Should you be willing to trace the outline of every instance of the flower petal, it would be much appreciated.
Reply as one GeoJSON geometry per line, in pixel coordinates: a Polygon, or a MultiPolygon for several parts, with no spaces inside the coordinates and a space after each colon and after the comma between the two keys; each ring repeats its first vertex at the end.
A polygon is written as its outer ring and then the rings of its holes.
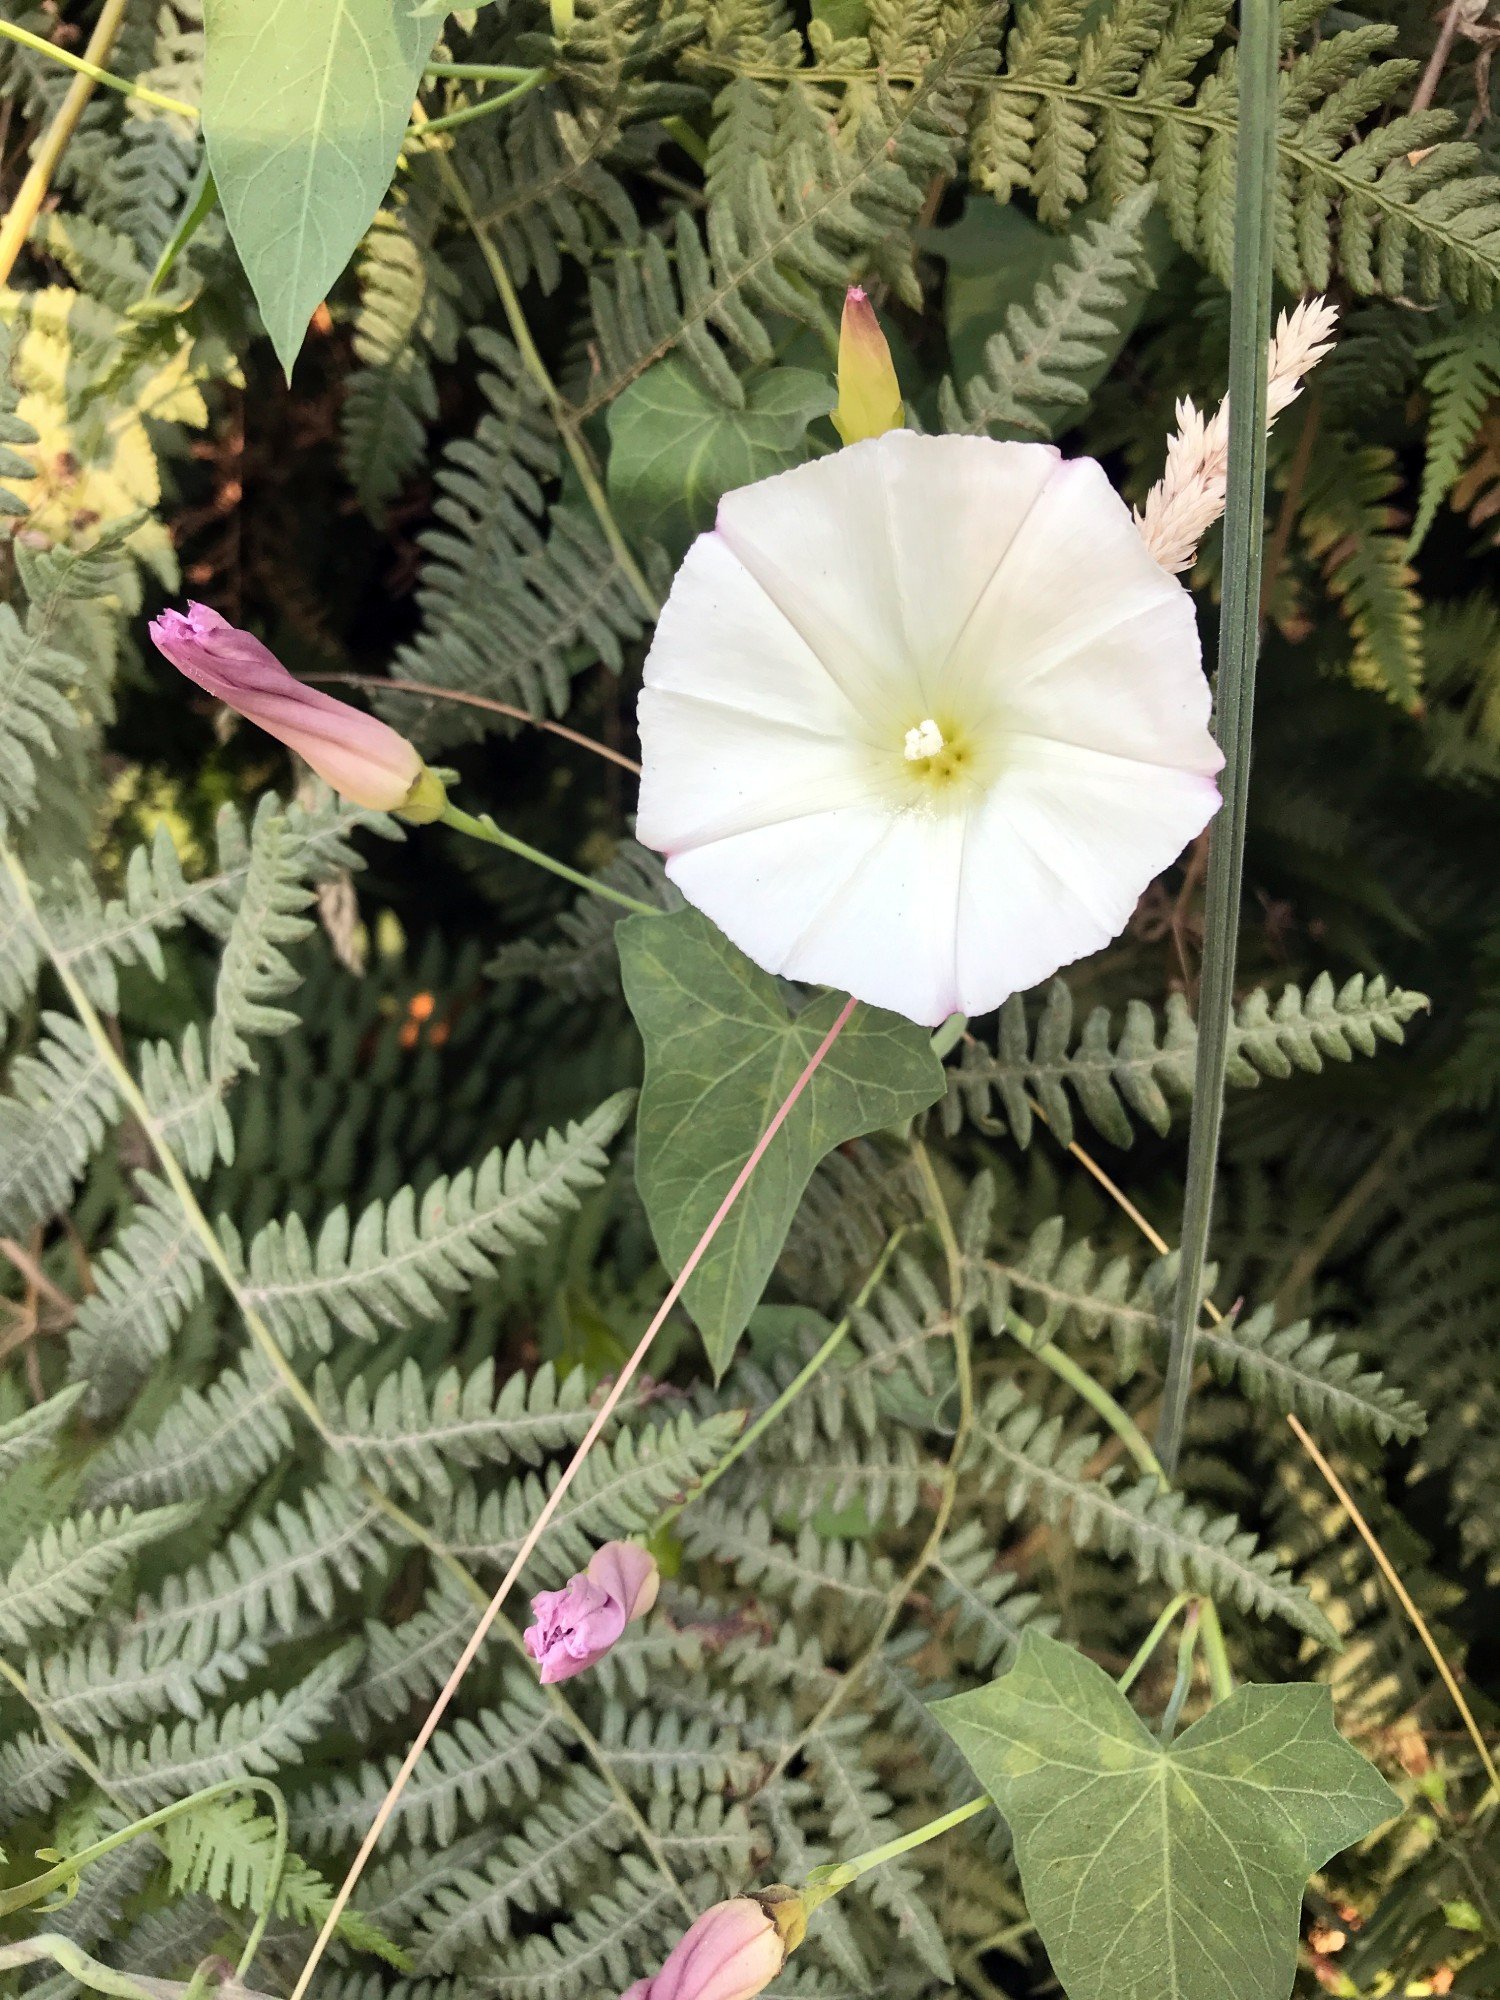
{"type": "Polygon", "coordinates": [[[1143,890],[1210,821],[1220,802],[1217,786],[1208,775],[1147,765],[1066,744],[1023,738],[1013,745],[1005,774],[971,819],[963,888],[957,920],[959,1006],[970,1015],[982,1014],[1112,940],[1126,925],[1143,890]]]}
{"type": "Polygon", "coordinates": [[[933,1026],[956,1007],[955,953],[965,822],[962,813],[892,812],[880,805],[841,809],[751,830],[672,857],[666,871],[682,892],[759,965],[793,979],[830,985],[933,1026]]]}
{"type": "Polygon", "coordinates": [[[1142,668],[1183,690],[1193,685],[1198,706],[1205,700],[1195,616],[1189,592],[1151,558],[1129,511],[1095,460],[1055,461],[1030,510],[1008,543],[954,645],[944,672],[945,687],[954,692],[989,691],[1006,713],[1025,704],[1038,684],[1061,664],[1083,655],[1118,663],[1122,679],[1133,682],[1142,668]]]}
{"type": "Polygon", "coordinates": [[[883,737],[901,733],[930,710],[934,676],[993,577],[999,555],[1015,536],[1059,461],[1054,448],[961,437],[928,437],[895,430],[724,496],[718,512],[718,533],[883,737]]]}
{"type": "Polygon", "coordinates": [[[637,822],[638,838],[668,855],[763,826],[816,815],[841,805],[871,803],[881,796],[872,750],[848,734],[828,735],[787,722],[770,721],[707,697],[647,687],[640,696],[638,714],[646,752],[637,822]]]}

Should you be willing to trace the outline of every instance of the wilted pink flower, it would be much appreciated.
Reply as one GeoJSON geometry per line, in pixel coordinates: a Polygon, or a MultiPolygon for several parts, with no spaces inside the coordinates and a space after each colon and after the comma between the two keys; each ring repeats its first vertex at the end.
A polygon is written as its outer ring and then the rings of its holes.
{"type": "Polygon", "coordinates": [[[547,1684],[566,1680],[590,1667],[616,1644],[628,1624],[649,1613],[659,1590],[659,1572],[655,1561],[645,1549],[628,1542],[613,1541],[596,1550],[585,1572],[575,1575],[563,1590],[539,1592],[533,1599],[534,1624],[524,1633],[525,1648],[541,1667],[541,1682],[547,1684]]]}
{"type": "Polygon", "coordinates": [[[788,1946],[782,1930],[756,1899],[741,1896],[712,1906],[694,1922],[653,1977],[638,1980],[621,1996],[621,2000],[752,2000],[779,1974],[785,1961],[788,1946]]]}
{"type": "Polygon", "coordinates": [[[205,605],[190,602],[186,614],[170,609],[150,623],[150,634],[159,651],[189,679],[296,752],[336,791],[359,806],[425,820],[440,818],[445,802],[441,781],[427,768],[413,745],[379,719],[297,680],[260,641],[205,605]]]}

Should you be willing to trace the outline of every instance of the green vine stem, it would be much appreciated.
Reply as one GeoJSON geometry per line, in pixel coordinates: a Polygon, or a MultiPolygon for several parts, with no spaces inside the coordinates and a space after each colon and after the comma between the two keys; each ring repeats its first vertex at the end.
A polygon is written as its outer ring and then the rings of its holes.
{"type": "Polygon", "coordinates": [[[1175,1474],[1186,1420],[1213,1202],[1233,1003],[1259,627],[1266,454],[1267,355],[1270,330],[1275,211],[1279,28],[1279,0],[1241,0],[1238,63],[1240,110],[1236,171],[1236,209],[1230,343],[1230,431],[1216,706],[1218,739],[1224,754],[1223,804],[1210,839],[1196,1065],[1179,1272],[1157,1449],[1168,1475],[1175,1474]]]}
{"type": "Polygon", "coordinates": [[[263,1794],[269,1801],[276,1830],[269,1892],[249,1934],[236,1969],[236,1979],[242,1983],[254,1961],[275,1908],[285,1870],[289,1841],[289,1822],[285,1799],[279,1788],[267,1779],[248,1775],[229,1779],[172,1803],[112,1833],[14,1889],[0,1893],[0,1918],[31,1905],[56,1889],[67,1889],[82,1869],[139,1836],[152,1833],[164,1825],[219,1798],[248,1792],[263,1794]]]}
{"type": "Polygon", "coordinates": [[[1171,1744],[1191,1686],[1201,1620],[1201,1601],[1195,1601],[1189,1606],[1179,1641],[1176,1677],[1162,1720],[1160,1734],[1164,1746],[1171,1744]]]}
{"type": "Polygon", "coordinates": [[[652,1538],[664,1531],[685,1507],[702,1497],[763,1434],[798,1397],[847,1338],[857,1314],[865,1308],[884,1277],[893,1256],[911,1230],[905,1224],[892,1234],[844,1316],[800,1371],[685,1498],[667,1507],[657,1518],[651,1530],[652,1538]]]}
{"type": "MultiPolygon", "coordinates": [[[[63,1935],[44,1933],[19,1942],[0,1945],[0,1973],[45,1963],[53,1963],[84,1987],[125,2000],[163,2000],[163,1982],[147,1986],[91,1957],[73,1940],[63,1935]]],[[[186,1993],[187,1989],[173,1985],[166,1990],[186,1993]]]]}
{"type": "Polygon", "coordinates": [[[661,915],[656,907],[572,868],[501,829],[489,815],[473,817],[449,802],[437,823],[461,832],[474,839],[505,850],[557,876],[575,886],[612,902],[636,914],[661,915]]]}
{"type": "MultiPolygon", "coordinates": [[[[657,597],[628,546],[602,486],[592,457],[580,431],[578,417],[561,393],[537,347],[502,255],[445,149],[434,149],[433,156],[446,188],[476,240],[524,364],[545,399],[582,488],[613,555],[648,620],[654,621],[661,610],[657,597]]],[[[414,110],[414,127],[424,130],[432,124],[419,104],[414,110]]]]}
{"type": "Polygon", "coordinates": [[[1171,1483],[1161,1462],[1129,1412],[1082,1367],[1053,1342],[1044,1340],[1039,1332],[1013,1310],[1005,1313],[1006,1328],[1023,1348],[1067,1384],[1095,1411],[1144,1473],[1157,1479],[1164,1489],[1171,1483]]]}
{"type": "Polygon", "coordinates": [[[191,104],[121,76],[84,57],[77,56],[17,24],[0,19],[0,35],[36,53],[53,60],[90,80],[141,102],[195,121],[199,118],[198,109],[191,104]]]}
{"type": "Polygon", "coordinates": [[[1173,1598],[1164,1609],[1117,1681],[1121,1693],[1128,1693],[1174,1620],[1192,1601],[1192,1593],[1182,1592],[1173,1598]]]}
{"type": "Polygon", "coordinates": [[[426,117],[418,129],[422,137],[447,132],[488,116],[523,97],[547,79],[549,71],[540,68],[524,73],[519,81],[497,95],[483,98],[474,103],[449,113],[426,117]]]}

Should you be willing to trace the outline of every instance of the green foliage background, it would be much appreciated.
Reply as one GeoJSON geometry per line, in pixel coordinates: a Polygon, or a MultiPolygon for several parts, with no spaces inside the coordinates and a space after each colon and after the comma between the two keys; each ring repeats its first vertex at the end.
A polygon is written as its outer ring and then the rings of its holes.
{"type": "MultiPolygon", "coordinates": [[[[429,21],[439,59],[546,71],[500,110],[405,140],[347,273],[249,266],[281,353],[327,288],[288,386],[217,211],[147,289],[195,192],[197,121],[101,89],[67,148],[0,313],[0,1304],[0,1886],[198,1788],[251,1772],[285,1791],[295,1852],[253,1983],[283,1992],[416,1723],[666,1281],[634,1181],[632,1096],[644,1072],[605,902],[568,903],[519,862],[339,806],[248,729],[220,731],[148,649],[145,617],[191,593],[262,633],[293,668],[423,683],[375,701],[510,829],[641,898],[672,907],[658,864],[631,842],[629,773],[460,695],[560,718],[628,755],[642,650],[676,556],[724,487],[829,448],[833,334],[847,281],[878,297],[915,420],[1094,452],[1137,502],[1158,473],[1177,397],[1224,390],[1236,119],[1234,32],[1225,0],[812,0],[584,0],[561,40],[545,7],[521,0],[429,21]]],[[[333,2000],[563,2000],[622,1989],[711,1897],[873,1846],[970,1796],[975,1781],[926,1706],[998,1674],[1026,1632],[1061,1636],[1116,1673],[1178,1588],[1214,1596],[1242,1679],[1326,1681],[1343,1731],[1398,1785],[1409,1811],[1314,1882],[1298,1976],[1302,1990],[1500,1993],[1500,1871],[1478,1763],[1411,1629],[1282,1419],[1295,1411],[1336,1459],[1494,1735],[1500,1686],[1500,898],[1493,861],[1500,754],[1500,210],[1486,12],[1465,7],[1445,61],[1427,6],[1286,0],[1279,136],[1278,283],[1339,301],[1339,344],[1272,437],[1266,621],[1214,1299],[1177,1491],[1138,1476],[1076,1378],[1151,1424],[1171,1266],[1082,1160],[1081,1147],[1170,1245],[1180,1214],[1201,917],[1201,855],[1156,885],[1115,947],[968,1031],[921,1133],[961,1235],[945,1258],[911,1127],[846,1143],[818,1166],[722,1383],[685,1318],[672,1324],[527,1572],[535,1589],[672,1508],[663,1611],[587,1679],[542,1691],[504,1621],[404,1800],[318,1990],[333,2000]],[[700,1494],[727,1450],[847,1313],[846,1341],[773,1429],[700,1494]],[[953,1321],[972,1324],[979,1414],[955,1435],[953,1321]]],[[[812,1999],[1038,1991],[1046,1969],[1005,1842],[983,1818],[828,1903],[775,1990],[812,1999]]],[[[133,1975],[182,1980],[207,1952],[237,1954],[272,1880],[265,1804],[228,1797],[98,1862],[46,1927],[133,1975]]],[[[131,0],[109,66],[191,106],[205,95],[202,6],[131,0]]],[[[71,79],[46,57],[0,39],[0,171],[7,200],[71,79]]],[[[497,86],[429,75],[420,101],[438,126],[497,86]]],[[[17,23],[76,48],[95,10],[43,5],[17,23]]],[[[1211,635],[1216,537],[1191,578],[1211,635]]],[[[51,1965],[0,1988],[73,1990],[51,1965]]]]}

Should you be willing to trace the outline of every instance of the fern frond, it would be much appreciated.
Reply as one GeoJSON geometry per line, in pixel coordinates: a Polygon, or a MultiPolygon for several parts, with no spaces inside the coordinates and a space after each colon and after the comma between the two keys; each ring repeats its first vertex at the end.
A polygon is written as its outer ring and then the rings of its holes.
{"type": "MultiPolygon", "coordinates": [[[[1033,1032],[1024,998],[1014,995],[1000,1010],[994,1054],[977,1041],[966,1042],[958,1068],[950,1072],[944,1127],[954,1133],[966,1114],[984,1130],[1009,1129],[1021,1146],[1029,1143],[1034,1123],[1028,1093],[1037,1099],[1050,1127],[1064,1144],[1075,1137],[1073,1101],[1105,1136],[1122,1147],[1132,1143],[1131,1111],[1159,1134],[1168,1131],[1175,1107],[1191,1097],[1197,1030],[1182,996],[1169,995],[1162,1026],[1144,1001],[1129,1003],[1117,1037],[1108,1009],[1094,1008],[1073,1046],[1073,1000],[1064,981],[1052,981],[1033,1032]],[[1002,1127],[993,1114],[997,1099],[1006,1124],[1002,1127]]],[[[1237,1005],[1230,1035],[1228,1081],[1242,1087],[1299,1070],[1317,1073],[1327,1059],[1347,1062],[1357,1053],[1373,1054],[1380,1040],[1400,1042],[1404,1025],[1428,1005],[1424,996],[1388,986],[1384,978],[1354,975],[1339,989],[1325,972],[1304,992],[1291,984],[1274,1000],[1260,988],[1237,1005]]]]}
{"type": "MultiPolygon", "coordinates": [[[[278,1836],[275,1822],[263,1813],[256,1795],[228,1796],[212,1800],[165,1823],[161,1835],[169,1865],[169,1886],[175,1894],[203,1893],[219,1904],[258,1915],[267,1909],[300,1925],[321,1926],[333,1905],[333,1890],[321,1875],[290,1851],[276,1874],[278,1836]]],[[[374,1952],[400,1968],[406,1961],[377,1923],[352,1906],[341,1914],[337,1935],[356,1949],[374,1952]]]]}
{"type": "MultiPolygon", "coordinates": [[[[34,477],[33,463],[14,449],[18,445],[29,446],[37,443],[37,432],[16,414],[20,395],[11,369],[12,333],[6,325],[0,323],[0,480],[24,481],[34,477]]],[[[0,516],[25,514],[28,504],[4,484],[0,483],[0,516]]]]}
{"type": "MultiPolygon", "coordinates": [[[[744,1411],[729,1409],[700,1418],[686,1411],[661,1423],[618,1433],[610,1442],[597,1444],[556,1512],[533,1560],[539,1572],[557,1582],[585,1565],[595,1546],[612,1537],[641,1533],[665,1504],[684,1498],[704,1472],[718,1463],[743,1426],[744,1411]]],[[[550,1478],[530,1473],[482,1496],[470,1485],[457,1488],[448,1517],[447,1547],[463,1559],[504,1569],[513,1558],[544,1501],[550,1478]]]]}
{"type": "Polygon", "coordinates": [[[245,1637],[255,1640],[292,1635],[305,1608],[326,1620],[332,1615],[337,1583],[356,1590],[394,1533],[386,1515],[358,1493],[330,1482],[310,1489],[297,1504],[282,1502],[273,1514],[252,1519],[203,1562],[167,1579],[157,1600],[140,1606],[131,1622],[133,1631],[154,1638],[195,1629],[213,1631],[220,1646],[232,1647],[245,1637]]]}
{"type": "Polygon", "coordinates": [[[1070,412],[1087,400],[1088,388],[1117,342],[1120,318],[1140,277],[1142,230],[1154,193],[1146,187],[1127,195],[1104,221],[1084,224],[1071,232],[1056,265],[1025,305],[1011,305],[1002,328],[985,342],[982,366],[960,387],[949,377],[939,387],[939,409],[946,432],[1053,437],[1070,412]]]}
{"type": "Polygon", "coordinates": [[[764,321],[773,314],[825,326],[830,322],[815,290],[841,287],[873,250],[906,227],[920,211],[933,177],[953,171],[971,102],[993,67],[993,52],[976,36],[955,36],[910,88],[898,90],[873,77],[866,116],[843,136],[810,121],[772,169],[755,151],[719,176],[708,214],[706,243],[691,215],[681,210],[669,231],[644,237],[637,256],[619,260],[610,279],[592,279],[591,373],[578,389],[580,414],[586,417],[605,407],[634,379],[668,353],[680,350],[714,396],[733,408],[743,406],[745,391],[718,340],[754,364],[770,360],[774,346],[764,321]]]}
{"type": "MultiPolygon", "coordinates": [[[[425,560],[418,596],[424,628],[394,659],[395,676],[505,699],[538,713],[566,708],[573,673],[599,659],[618,672],[627,646],[645,630],[643,609],[590,513],[563,499],[549,506],[545,490],[562,476],[562,452],[548,407],[510,342],[481,326],[470,337],[485,368],[478,383],[486,406],[473,435],[449,443],[437,476],[436,524],[419,537],[425,560]]],[[[394,694],[383,698],[382,709],[397,726],[433,745],[475,739],[495,727],[495,718],[471,707],[446,702],[436,714],[420,698],[394,694]]]]}
{"type": "MultiPolygon", "coordinates": [[[[1164,213],[1177,239],[1227,284],[1230,276],[1237,129],[1236,52],[1231,48],[1205,69],[1202,61],[1227,24],[1225,0],[1180,0],[1112,8],[1087,36],[1076,0],[1035,0],[1019,9],[1006,39],[1004,70],[985,96],[975,135],[974,177],[1003,201],[1022,188],[1034,194],[1042,221],[1058,224],[1094,193],[1114,201],[1149,177],[1161,191],[1164,213]]],[[[1446,112],[1389,113],[1415,66],[1387,55],[1398,31],[1392,25],[1355,25],[1330,33],[1292,57],[1281,75],[1275,253],[1278,274],[1290,292],[1327,291],[1337,270],[1356,292],[1488,304],[1500,283],[1500,198],[1474,147],[1453,137],[1454,119],[1446,112]]]]}
{"type": "Polygon", "coordinates": [[[6,1401],[4,1382],[0,1382],[0,1479],[27,1460],[50,1448],[73,1412],[83,1393],[82,1386],[67,1387],[8,1420],[4,1416],[6,1401]]]}
{"type": "Polygon", "coordinates": [[[508,1463],[540,1464],[547,1455],[581,1439],[594,1414],[586,1371],[574,1368],[560,1382],[550,1362],[530,1376],[513,1372],[497,1393],[495,1361],[488,1358],[465,1379],[454,1367],[429,1384],[416,1360],[409,1360],[373,1389],[359,1376],[341,1398],[330,1369],[319,1368],[314,1389],[342,1452],[379,1485],[413,1495],[452,1492],[455,1472],[508,1463]]]}
{"type": "Polygon", "coordinates": [[[142,1171],[136,1178],[137,1206],[114,1240],[93,1262],[94,1290],[81,1301],[68,1337],[70,1374],[86,1386],[91,1415],[112,1409],[124,1401],[133,1386],[168,1350],[172,1339],[202,1295],[207,1267],[206,1252],[167,1183],[142,1171]]]}
{"type": "MultiPolygon", "coordinates": [[[[809,1735],[806,1746],[827,1817],[829,1839],[836,1853],[862,1852],[891,1840],[902,1830],[892,1816],[892,1803],[855,1748],[865,1731],[862,1720],[847,1717],[809,1735]]],[[[870,1902],[890,1916],[933,1977],[944,1984],[952,1983],[953,1974],[948,1952],[924,1889],[919,1870],[903,1858],[862,1876],[870,1902]]]]}
{"type": "Polygon", "coordinates": [[[46,1037],[34,1052],[18,1057],[11,1070],[11,1093],[0,1100],[0,1233],[24,1238],[28,1231],[66,1209],[87,1163],[119,1113],[116,1086],[104,1060],[85,1029],[72,1017],[49,1013],[41,1018],[46,1037]]]}
{"type": "Polygon", "coordinates": [[[480,1868],[462,1871],[443,1884],[423,1913],[415,1944],[415,1965],[420,1973],[439,1974],[465,1968],[479,1970],[498,1945],[507,1945],[513,1935],[514,1913],[532,1914],[544,1903],[568,1902],[578,1888],[607,1868],[630,1835],[629,1825],[615,1796],[592,1773],[572,1773],[560,1802],[543,1802],[527,1817],[518,1832],[506,1836],[480,1868]]]}
{"type": "Polygon", "coordinates": [[[238,1491],[266,1472],[293,1449],[293,1429],[286,1405],[286,1386],[263,1358],[252,1350],[238,1366],[225,1371],[203,1391],[181,1388],[152,1429],[127,1428],[115,1436],[90,1462],[85,1488],[94,1504],[148,1505],[238,1491]]]}
{"type": "Polygon", "coordinates": [[[640,1966],[664,1958],[668,1931],[682,1917],[676,1889],[637,1855],[627,1854],[612,1874],[612,1888],[594,1894],[548,1936],[531,1935],[518,1944],[503,1967],[491,1970],[485,1982],[497,2000],[561,2000],[569,1992],[602,1990],[627,1983],[640,1966]]]}
{"type": "Polygon", "coordinates": [[[358,1668],[359,1645],[350,1643],[327,1657],[290,1688],[271,1690],[195,1722],[183,1721],[170,1728],[157,1723],[148,1739],[114,1738],[104,1744],[99,1760],[113,1795],[128,1811],[145,1812],[240,1774],[268,1775],[298,1758],[298,1754],[330,1729],[338,1714],[341,1692],[358,1668]]]}
{"type": "MultiPolygon", "coordinates": [[[[519,1797],[535,1799],[548,1776],[567,1755],[572,1739],[561,1716],[532,1676],[519,1669],[507,1674],[500,1703],[437,1731],[392,1816],[393,1830],[411,1842],[449,1845],[463,1823],[481,1822],[519,1797]]],[[[293,1832],[299,1842],[318,1853],[337,1851],[363,1834],[395,1774],[399,1758],[368,1763],[306,1791],[291,1801],[293,1832]]]]}
{"type": "MultiPolygon", "coordinates": [[[[337,1329],[371,1340],[384,1325],[404,1325],[414,1315],[439,1316],[446,1297],[493,1271],[497,1260],[541,1239],[546,1226],[578,1205],[580,1191],[598,1184],[607,1163],[604,1148],[620,1129],[634,1100],[631,1092],[620,1092],[586,1118],[527,1147],[520,1142],[491,1152],[478,1168],[433,1182],[419,1198],[409,1187],[388,1202],[373,1203],[353,1224],[341,1208],[326,1221],[313,1247],[298,1216],[259,1231],[243,1258],[246,1298],[288,1345],[309,1344],[325,1350],[337,1329]]],[[[230,1239],[230,1258],[242,1261],[238,1243],[230,1239]]]]}
{"type": "Polygon", "coordinates": [[[78,1778],[77,1768],[68,1752],[45,1736],[24,1733],[0,1742],[0,1826],[12,1824],[30,1815],[43,1813],[54,1801],[65,1796],[78,1778]]]}
{"type": "Polygon", "coordinates": [[[217,1648],[207,1630],[185,1637],[115,1636],[97,1631],[78,1640],[68,1651],[55,1653],[28,1666],[27,1674],[47,1718],[62,1728],[91,1734],[132,1726],[166,1715],[197,1719],[207,1714],[210,1703],[266,1664],[266,1652],[251,1641],[229,1650],[217,1648]]]}
{"type": "MultiPolygon", "coordinates": [[[[497,981],[532,979],[569,1000],[594,999],[620,991],[619,961],[614,932],[625,911],[598,895],[586,894],[555,920],[556,941],[517,940],[503,947],[486,968],[497,981]]],[[[668,883],[661,859],[632,840],[626,840],[597,877],[603,884],[668,911],[682,907],[682,896],[668,883]]]]}
{"type": "Polygon", "coordinates": [[[91,1613],[127,1570],[136,1554],[186,1524],[191,1510],[169,1506],[136,1515],[129,1508],[73,1515],[46,1527],[20,1550],[0,1584],[0,1636],[10,1645],[27,1646],[47,1630],[62,1627],[91,1613]]]}
{"type": "Polygon", "coordinates": [[[736,1734],[705,1715],[684,1719],[673,1713],[655,1714],[648,1707],[629,1711],[613,1706],[607,1712],[600,1740],[607,1764],[630,1790],[648,1795],[653,1792],[665,1798],[680,1797],[694,1804],[705,1796],[745,1791],[760,1773],[759,1759],[743,1751],[736,1734]]]}
{"type": "Polygon", "coordinates": [[[1014,1572],[996,1566],[993,1543],[980,1520],[967,1521],[941,1544],[931,1568],[937,1581],[936,1600],[941,1609],[952,1612],[954,1637],[966,1647],[980,1671],[998,1671],[1030,1623],[1047,1632],[1055,1627],[1055,1619],[1042,1614],[1042,1599],[1035,1593],[1020,1591],[1014,1572]]]}
{"type": "Polygon", "coordinates": [[[1370,1436],[1380,1442],[1409,1439],[1424,1432],[1428,1421],[1424,1410],[1376,1371],[1363,1369],[1359,1356],[1340,1349],[1335,1334],[1315,1331],[1307,1320],[1278,1327],[1274,1307],[1266,1306],[1239,1320],[1228,1319],[1200,1331],[1200,1351],[1221,1381],[1234,1383],[1249,1397],[1284,1413],[1288,1411],[1347,1437],[1370,1436]]]}
{"type": "Polygon", "coordinates": [[[1488,407],[1500,394],[1500,312],[1465,316],[1455,329],[1422,349],[1423,383],[1430,400],[1426,450],[1419,502],[1404,552],[1409,561],[1422,545],[1444,499],[1457,482],[1488,407]]]}
{"type": "Polygon", "coordinates": [[[1159,1579],[1175,1589],[1195,1588],[1260,1617],[1281,1616],[1298,1630],[1325,1641],[1333,1635],[1326,1618],[1232,1515],[1214,1517],[1179,1493],[1164,1491],[1151,1477],[1126,1486],[1112,1467],[1097,1481],[1084,1476],[1081,1469],[1099,1447],[1094,1436],[1063,1442],[1060,1423],[1027,1403],[1016,1383],[1007,1380],[990,1393],[978,1419],[971,1460],[1007,1476],[1003,1492],[997,1494],[1012,1515],[1033,1501],[1050,1523],[1066,1519],[1078,1547],[1100,1546],[1111,1556],[1129,1555],[1141,1576],[1159,1579]]]}
{"type": "Polygon", "coordinates": [[[1375,688],[1409,709],[1417,705],[1423,678],[1421,606],[1399,514],[1391,502],[1403,481],[1393,453],[1383,446],[1359,445],[1326,429],[1320,437],[1299,523],[1309,550],[1322,563],[1327,585],[1343,610],[1355,642],[1349,671],[1358,684],[1375,688]]]}
{"type": "Polygon", "coordinates": [[[340,421],[344,468],[366,513],[377,520],[421,459],[427,428],[437,416],[437,391],[431,361],[452,362],[457,352],[460,322],[456,308],[457,280],[434,246],[444,209],[423,182],[416,180],[393,196],[392,205],[379,211],[360,249],[356,265],[360,301],[353,325],[353,347],[359,366],[348,379],[340,421]]]}

